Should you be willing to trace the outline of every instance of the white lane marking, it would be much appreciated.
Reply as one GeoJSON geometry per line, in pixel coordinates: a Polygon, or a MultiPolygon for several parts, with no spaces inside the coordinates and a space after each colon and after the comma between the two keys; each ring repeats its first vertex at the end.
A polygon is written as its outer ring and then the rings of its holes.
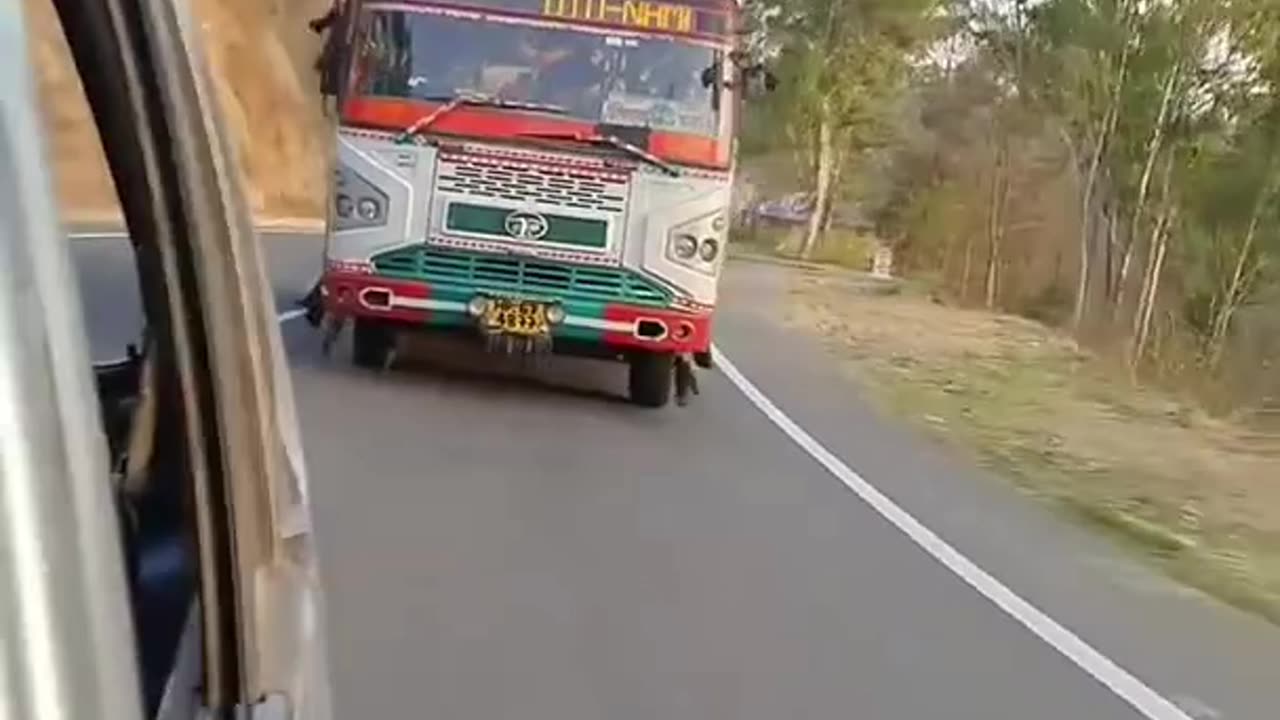
{"type": "MultiPolygon", "coordinates": [[[[306,313],[306,309],[295,309],[278,313],[277,318],[278,322],[282,324],[304,316],[306,313]]],[[[121,364],[130,360],[126,355],[120,357],[104,360],[95,360],[92,364],[97,367],[121,364]]]]}
{"type": "Polygon", "coordinates": [[[718,347],[713,347],[715,363],[735,386],[775,425],[865,502],[923,550],[1007,614],[1109,689],[1150,720],[1193,720],[1181,709],[1017,594],[958,551],[850,468],[784,413],[748,379],[737,368],[718,347]]]}

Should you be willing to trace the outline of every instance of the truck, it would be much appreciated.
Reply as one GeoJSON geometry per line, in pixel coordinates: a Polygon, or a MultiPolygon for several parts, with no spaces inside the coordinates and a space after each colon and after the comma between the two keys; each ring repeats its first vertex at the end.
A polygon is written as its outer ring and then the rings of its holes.
{"type": "Polygon", "coordinates": [[[465,333],[502,352],[576,355],[628,363],[629,398],[640,407],[663,407],[671,400],[675,364],[690,359],[709,367],[718,282],[728,246],[739,103],[747,77],[738,44],[741,6],[733,0],[366,0],[350,11],[324,268],[320,286],[324,311],[331,319],[352,325],[352,360],[357,366],[383,367],[403,332],[465,333]]]}

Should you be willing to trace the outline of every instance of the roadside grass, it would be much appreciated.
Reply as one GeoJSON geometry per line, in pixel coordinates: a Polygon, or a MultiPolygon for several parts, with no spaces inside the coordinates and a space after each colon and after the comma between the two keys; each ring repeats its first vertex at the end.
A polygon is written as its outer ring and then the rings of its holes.
{"type": "Polygon", "coordinates": [[[763,223],[752,229],[736,228],[733,234],[733,243],[729,245],[731,255],[751,255],[772,257],[787,261],[796,261],[816,265],[831,266],[861,271],[869,270],[873,251],[873,241],[868,237],[855,232],[836,229],[829,232],[823,242],[810,259],[802,259],[799,252],[803,230],[803,226],[772,226],[763,223]]]}
{"type": "Polygon", "coordinates": [[[894,295],[859,293],[829,277],[811,274],[796,278],[787,320],[819,335],[882,404],[1014,484],[1022,492],[1119,541],[1182,582],[1280,624],[1280,440],[1216,418],[1173,396],[1131,384],[1124,370],[1079,350],[1072,341],[1031,320],[941,306],[910,284],[894,295]]]}

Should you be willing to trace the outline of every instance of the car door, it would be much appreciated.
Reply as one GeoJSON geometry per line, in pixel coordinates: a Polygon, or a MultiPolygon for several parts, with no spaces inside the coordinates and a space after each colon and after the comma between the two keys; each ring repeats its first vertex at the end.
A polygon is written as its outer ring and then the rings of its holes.
{"type": "Polygon", "coordinates": [[[5,272],[0,277],[0,718],[101,718],[105,720],[133,720],[138,717],[138,675],[132,659],[129,604],[117,527],[109,485],[106,452],[96,410],[80,307],[66,288],[74,286],[74,276],[59,228],[34,100],[22,7],[15,2],[0,4],[0,262],[5,272]]]}
{"type": "MultiPolygon", "coordinates": [[[[251,717],[328,719],[329,704],[323,618],[296,414],[267,274],[205,68],[198,28],[182,0],[53,0],[112,178],[134,253],[147,332],[136,373],[99,367],[97,389],[113,386],[116,374],[136,378],[140,390],[130,404],[128,442],[112,443],[111,470],[102,453],[101,430],[85,424],[94,417],[83,348],[83,321],[65,299],[74,283],[52,271],[32,275],[60,312],[29,316],[23,322],[51,337],[82,335],[79,341],[43,342],[45,369],[63,381],[75,404],[30,426],[29,443],[62,436],[69,493],[79,488],[81,514],[50,525],[71,532],[88,573],[84,619],[90,635],[49,637],[58,659],[62,644],[92,641],[93,667],[76,666],[69,654],[62,675],[94,690],[68,694],[71,685],[30,681],[84,712],[46,703],[3,717],[131,718],[138,672],[129,670],[134,654],[141,654],[145,712],[153,717],[231,716],[252,709],[251,717]],[[147,662],[149,613],[139,611],[140,600],[171,597],[178,582],[153,590],[134,582],[137,548],[124,528],[127,584],[122,623],[118,567],[103,510],[112,506],[107,476],[125,478],[126,518],[153,512],[156,487],[172,489],[166,511],[190,518],[190,532],[174,541],[191,549],[194,594],[180,640],[166,642],[159,662],[147,662]],[[132,616],[135,637],[121,636],[132,616]],[[128,488],[134,476],[145,493],[128,488]]],[[[12,240],[65,276],[71,276],[56,222],[32,112],[21,107],[33,94],[17,75],[28,70],[23,48],[21,8],[8,4],[2,17],[14,54],[0,135],[25,151],[5,155],[22,190],[9,200],[25,208],[12,240]]],[[[43,384],[33,377],[27,395],[12,393],[11,412],[31,412],[46,399],[33,395],[43,384]]],[[[13,356],[12,367],[36,371],[42,358],[13,356]]]]}

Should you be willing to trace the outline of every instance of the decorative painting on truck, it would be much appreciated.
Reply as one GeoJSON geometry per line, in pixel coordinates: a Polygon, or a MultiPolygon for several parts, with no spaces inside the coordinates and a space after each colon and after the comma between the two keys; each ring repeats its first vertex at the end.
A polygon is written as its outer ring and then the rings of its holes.
{"type": "Polygon", "coordinates": [[[730,75],[736,40],[725,32],[738,5],[729,2],[641,0],[381,0],[363,5],[342,109],[331,225],[321,286],[328,348],[345,322],[352,324],[352,359],[359,366],[385,369],[395,358],[396,339],[407,333],[449,333],[507,353],[574,355],[628,363],[628,395],[640,406],[660,407],[689,388],[693,362],[708,366],[719,277],[726,253],[733,170],[732,148],[738,87],[730,75]]]}
{"type": "Polygon", "coordinates": [[[737,6],[729,0],[686,0],[682,1],[660,0],[454,0],[440,5],[497,10],[506,13],[635,30],[681,35],[725,36],[731,33],[730,9],[737,6]]]}

